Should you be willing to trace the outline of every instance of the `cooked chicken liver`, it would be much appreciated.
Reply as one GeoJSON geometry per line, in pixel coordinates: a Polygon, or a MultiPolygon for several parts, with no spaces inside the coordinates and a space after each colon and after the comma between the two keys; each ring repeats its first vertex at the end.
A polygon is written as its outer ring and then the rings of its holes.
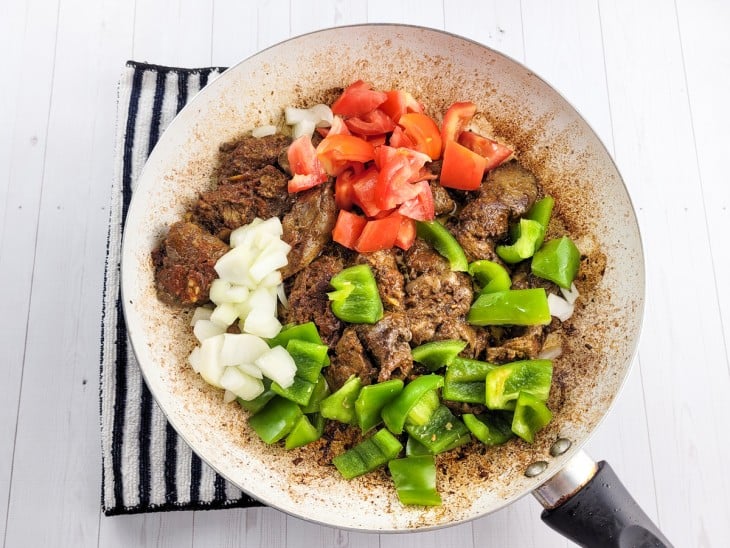
{"type": "Polygon", "coordinates": [[[411,338],[411,332],[409,328],[409,319],[404,313],[386,312],[381,320],[374,325],[362,324],[356,326],[356,331],[368,353],[372,356],[379,367],[378,382],[382,382],[391,378],[405,379],[413,367],[410,344],[411,338]]]}
{"type": "Polygon", "coordinates": [[[354,261],[358,264],[368,264],[372,268],[378,287],[381,300],[386,311],[399,311],[403,309],[404,289],[404,277],[398,268],[397,253],[394,249],[387,249],[370,253],[358,255],[354,261]]]}
{"type": "Polygon", "coordinates": [[[378,371],[373,365],[366,353],[354,327],[347,327],[335,347],[330,366],[323,370],[332,392],[338,389],[353,375],[357,375],[365,386],[377,378],[378,371]]]}

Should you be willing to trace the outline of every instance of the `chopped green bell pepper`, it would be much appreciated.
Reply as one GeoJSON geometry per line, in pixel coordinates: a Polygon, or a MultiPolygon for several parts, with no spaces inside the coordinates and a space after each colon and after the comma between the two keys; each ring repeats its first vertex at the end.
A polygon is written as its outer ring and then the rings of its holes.
{"type": "Polygon", "coordinates": [[[344,453],[334,457],[332,462],[345,479],[351,479],[376,469],[396,457],[403,448],[400,442],[386,429],[381,429],[375,434],[344,453]]]}
{"type": "Polygon", "coordinates": [[[499,291],[509,290],[511,286],[511,280],[508,272],[503,266],[495,262],[487,260],[479,260],[469,264],[469,273],[477,282],[481,288],[480,293],[489,293],[499,291]]]}
{"type": "Polygon", "coordinates": [[[511,429],[512,421],[512,414],[496,411],[477,415],[469,414],[463,414],[462,419],[473,436],[486,445],[490,446],[497,445],[504,443],[514,436],[511,429]]]}
{"type": "Polygon", "coordinates": [[[314,388],[308,403],[302,407],[302,412],[306,414],[319,413],[321,401],[330,394],[330,390],[326,380],[322,374],[320,374],[314,388]]]}
{"type": "Polygon", "coordinates": [[[437,506],[443,503],[436,487],[436,470],[434,457],[429,455],[407,457],[402,459],[392,460],[387,464],[395,485],[397,494],[402,504],[409,505],[437,506]]]}
{"type": "Polygon", "coordinates": [[[434,371],[444,366],[448,366],[459,353],[466,347],[467,343],[460,340],[441,340],[426,343],[416,347],[411,350],[413,360],[425,365],[428,370],[434,371]]]}
{"type": "Polygon", "coordinates": [[[405,449],[406,456],[430,455],[428,449],[421,443],[410,436],[408,436],[405,449]]]}
{"type": "Polygon", "coordinates": [[[402,380],[398,379],[391,379],[387,381],[362,387],[358,396],[355,402],[355,412],[358,424],[364,433],[382,422],[381,413],[383,407],[395,398],[403,389],[404,384],[402,380]]]}
{"type": "Polygon", "coordinates": [[[431,221],[416,221],[417,235],[431,245],[440,254],[449,261],[451,270],[465,272],[468,270],[468,262],[465,254],[461,246],[451,233],[437,220],[431,221]]]}
{"type": "Polygon", "coordinates": [[[395,434],[402,434],[406,421],[423,421],[424,416],[433,405],[433,396],[436,396],[436,407],[438,403],[437,389],[443,386],[443,376],[431,374],[418,377],[406,385],[396,398],[383,407],[381,415],[388,429],[395,434]]]}
{"type": "Polygon", "coordinates": [[[545,402],[549,395],[553,369],[551,360],[525,360],[510,363],[496,367],[488,372],[486,376],[486,406],[491,409],[510,410],[514,409],[520,392],[526,392],[545,402]]]}
{"type": "Polygon", "coordinates": [[[445,400],[481,404],[485,404],[485,386],[486,376],[489,371],[497,366],[486,362],[457,356],[448,367],[445,374],[442,395],[445,400]]]}
{"type": "Polygon", "coordinates": [[[278,395],[271,389],[271,380],[264,378],[263,381],[265,389],[261,394],[252,400],[244,400],[238,397],[236,400],[241,407],[251,413],[252,415],[255,414],[265,407],[268,402],[278,395]]]}
{"type": "Polygon", "coordinates": [[[313,415],[313,424],[306,415],[302,415],[286,438],[285,443],[285,449],[289,450],[306,445],[317,440],[321,437],[324,430],[325,420],[320,414],[313,415]]]}
{"type": "Polygon", "coordinates": [[[538,277],[552,281],[561,287],[569,289],[578,271],[580,263],[580,252],[570,238],[563,236],[562,238],[551,240],[547,242],[536,252],[531,264],[532,273],[538,277]]]}
{"type": "Polygon", "coordinates": [[[461,420],[452,414],[448,407],[441,405],[436,409],[427,425],[414,425],[410,424],[405,427],[410,436],[423,445],[432,454],[438,454],[452,449],[470,441],[470,432],[461,420]]]}
{"type": "Polygon", "coordinates": [[[345,322],[374,324],[383,317],[383,307],[374,275],[370,266],[366,264],[361,264],[346,268],[331,278],[330,283],[336,290],[328,293],[331,304],[332,311],[336,317],[345,322]]]}
{"type": "MultiPolygon", "coordinates": [[[[281,346],[286,348],[289,341],[294,339],[317,344],[324,344],[314,323],[310,321],[302,324],[291,324],[284,326],[278,335],[272,338],[267,340],[270,347],[281,346]]],[[[329,365],[330,361],[328,355],[325,360],[325,365],[329,365]]]]}
{"type": "Polygon", "coordinates": [[[482,293],[472,305],[467,317],[467,321],[472,324],[481,326],[490,325],[546,325],[550,323],[551,317],[548,305],[546,291],[542,288],[499,291],[489,293],[482,293]]]}
{"type": "Polygon", "coordinates": [[[249,424],[262,440],[268,444],[273,444],[287,436],[294,428],[299,420],[303,415],[299,405],[290,400],[280,397],[275,397],[265,405],[266,406],[257,413],[249,418],[249,424]]]}
{"type": "Polygon", "coordinates": [[[353,374],[345,383],[342,387],[322,400],[320,404],[320,413],[326,418],[349,424],[354,424],[356,419],[355,404],[362,386],[361,379],[353,374]]]}
{"type": "Polygon", "coordinates": [[[271,387],[272,391],[303,406],[307,405],[313,393],[326,357],[328,349],[326,345],[308,342],[297,339],[290,339],[285,350],[290,354],[296,365],[297,369],[293,384],[285,389],[277,383],[272,381],[271,387]]]}
{"type": "Polygon", "coordinates": [[[524,218],[520,219],[518,231],[519,236],[513,244],[509,245],[498,245],[495,250],[498,256],[503,260],[508,263],[514,264],[533,256],[543,239],[545,232],[545,227],[538,222],[530,219],[524,218]]]}
{"type": "Polygon", "coordinates": [[[535,202],[528,212],[525,214],[524,218],[536,221],[538,222],[547,230],[553,209],[554,205],[554,199],[549,195],[535,202]]]}
{"type": "Polygon", "coordinates": [[[533,443],[535,434],[549,423],[552,418],[552,413],[541,399],[527,392],[521,392],[517,400],[512,424],[511,428],[514,433],[529,443],[533,443]]]}

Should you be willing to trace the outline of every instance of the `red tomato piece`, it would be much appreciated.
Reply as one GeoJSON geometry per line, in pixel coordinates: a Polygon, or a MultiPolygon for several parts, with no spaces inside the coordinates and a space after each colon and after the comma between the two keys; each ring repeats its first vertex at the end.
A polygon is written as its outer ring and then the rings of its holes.
{"type": "Polygon", "coordinates": [[[403,217],[399,229],[394,245],[404,250],[408,250],[414,242],[416,237],[416,224],[414,220],[407,217],[403,217]]]}
{"type": "Polygon", "coordinates": [[[485,170],[486,162],[485,158],[452,140],[448,140],[444,152],[440,177],[441,186],[463,190],[474,190],[479,188],[485,170]]]}
{"type": "Polygon", "coordinates": [[[411,148],[415,149],[415,143],[407,136],[405,132],[400,126],[396,126],[393,131],[390,137],[389,144],[392,147],[398,148],[400,147],[411,148]]]}
{"type": "Polygon", "coordinates": [[[344,210],[340,210],[332,235],[333,240],[350,249],[355,249],[355,246],[365,226],[368,221],[363,217],[354,213],[344,210]]]}
{"type": "Polygon", "coordinates": [[[333,113],[345,116],[361,116],[370,112],[386,101],[387,97],[386,93],[380,91],[372,90],[370,85],[360,80],[358,80],[346,88],[341,95],[331,106],[333,113]]]}
{"type": "Polygon", "coordinates": [[[445,148],[448,141],[458,141],[459,137],[469,122],[476,112],[476,104],[469,102],[456,102],[450,106],[444,116],[441,132],[442,146],[445,148]]]}
{"type": "Polygon", "coordinates": [[[393,247],[400,228],[402,217],[396,213],[381,219],[367,221],[355,245],[355,250],[362,253],[368,252],[372,252],[393,247]]]}
{"type": "Polygon", "coordinates": [[[381,110],[377,108],[369,112],[360,116],[351,117],[345,120],[345,123],[351,132],[359,135],[370,136],[380,135],[391,132],[395,128],[395,124],[387,114],[381,110]]]}
{"type": "Polygon", "coordinates": [[[404,114],[398,120],[398,125],[403,127],[406,134],[414,144],[413,148],[428,155],[433,160],[440,158],[442,147],[442,141],[438,126],[431,118],[421,113],[413,112],[404,114]]]}
{"type": "Polygon", "coordinates": [[[319,184],[327,180],[327,174],[324,170],[318,158],[314,147],[309,136],[303,135],[291,143],[287,151],[287,156],[291,169],[294,174],[293,178],[289,181],[288,188],[289,192],[296,192],[310,188],[319,184]]]}
{"type": "Polygon", "coordinates": [[[423,112],[423,107],[410,93],[399,90],[393,90],[386,92],[387,97],[386,101],[379,106],[393,121],[397,123],[401,115],[410,112],[423,112]]]}
{"type": "Polygon", "coordinates": [[[337,207],[342,210],[348,210],[352,209],[354,202],[353,184],[354,173],[354,169],[346,169],[337,176],[335,183],[335,202],[337,207]]]}
{"type": "Polygon", "coordinates": [[[316,149],[316,153],[319,160],[327,173],[331,175],[338,175],[346,168],[349,162],[360,162],[364,163],[373,159],[375,154],[373,145],[362,139],[356,136],[343,134],[336,134],[334,135],[329,135],[322,140],[316,149]]]}
{"type": "Polygon", "coordinates": [[[485,170],[491,170],[503,163],[513,152],[512,150],[498,142],[469,131],[465,131],[460,136],[458,140],[460,144],[482,156],[487,160],[485,170]]]}
{"type": "Polygon", "coordinates": [[[419,180],[421,169],[430,159],[427,155],[411,149],[382,146],[377,148],[376,161],[380,166],[380,172],[376,188],[376,205],[382,210],[393,209],[404,202],[417,196],[421,188],[411,184],[419,180]]]}
{"type": "Polygon", "coordinates": [[[404,216],[416,220],[427,221],[435,219],[435,212],[433,196],[430,185],[427,181],[421,181],[413,184],[419,188],[419,192],[416,197],[406,201],[398,207],[398,213],[404,216]]]}
{"type": "Polygon", "coordinates": [[[378,172],[376,168],[372,167],[363,172],[359,175],[354,177],[352,183],[353,201],[363,212],[368,217],[373,217],[380,213],[381,209],[376,205],[375,196],[376,188],[378,177],[378,172]]]}

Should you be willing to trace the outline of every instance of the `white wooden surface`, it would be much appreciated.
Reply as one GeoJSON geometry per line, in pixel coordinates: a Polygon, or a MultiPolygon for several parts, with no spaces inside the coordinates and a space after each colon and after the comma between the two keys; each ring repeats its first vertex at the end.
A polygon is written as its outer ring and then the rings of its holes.
{"type": "Polygon", "coordinates": [[[98,417],[99,324],[112,153],[117,78],[126,59],[182,66],[227,65],[290,36],[329,26],[365,22],[404,22],[448,30],[494,47],[527,64],[563,92],[594,126],[616,158],[638,210],[647,256],[647,309],[639,356],[616,405],[587,447],[596,457],[608,459],[641,504],[677,547],[730,546],[730,436],[730,379],[728,357],[730,333],[730,187],[726,169],[730,140],[730,4],[727,0],[575,1],[443,0],[296,1],[174,0],[3,0],[0,12],[0,299],[0,369],[0,526],[6,547],[250,546],[283,547],[545,547],[570,545],[540,522],[538,504],[529,497],[480,520],[436,532],[390,536],[347,532],[310,524],[269,509],[169,513],[105,518],[99,512],[100,452],[98,417]]]}

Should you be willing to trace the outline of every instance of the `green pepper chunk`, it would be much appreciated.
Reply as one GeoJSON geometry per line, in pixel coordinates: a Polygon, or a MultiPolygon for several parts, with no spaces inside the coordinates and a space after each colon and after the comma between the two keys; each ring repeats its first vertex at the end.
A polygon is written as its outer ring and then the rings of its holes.
{"type": "Polygon", "coordinates": [[[345,383],[342,387],[322,400],[320,404],[320,413],[326,418],[349,424],[354,424],[356,419],[355,403],[361,389],[362,384],[359,377],[352,375],[345,383]]]}
{"type": "Polygon", "coordinates": [[[361,264],[346,268],[333,277],[329,282],[336,290],[328,293],[332,311],[337,318],[348,323],[361,323],[374,324],[383,317],[383,307],[374,275],[370,266],[366,264],[361,264]]]}
{"type": "Polygon", "coordinates": [[[465,424],[450,411],[448,407],[441,405],[436,409],[427,425],[406,425],[406,429],[410,436],[420,443],[432,454],[439,454],[469,442],[471,438],[470,433],[465,424]]]}
{"type": "Polygon", "coordinates": [[[265,405],[266,406],[253,416],[249,418],[249,424],[262,440],[268,444],[272,444],[282,439],[290,433],[303,415],[299,405],[290,400],[280,397],[275,397],[265,405]]]}
{"type": "Polygon", "coordinates": [[[473,436],[486,445],[490,446],[499,445],[507,441],[513,437],[512,426],[512,413],[498,412],[490,412],[478,415],[468,414],[463,414],[462,419],[473,436]]]}
{"type": "Polygon", "coordinates": [[[297,339],[291,339],[287,344],[287,351],[295,362],[297,369],[293,384],[285,389],[277,383],[272,381],[271,387],[272,391],[303,406],[307,405],[313,393],[326,357],[328,349],[326,345],[308,342],[297,339]]]}
{"type": "Polygon", "coordinates": [[[525,215],[524,218],[536,221],[538,222],[547,230],[553,209],[554,205],[554,199],[549,195],[535,202],[525,215]]]}
{"type": "Polygon", "coordinates": [[[570,238],[563,236],[562,238],[551,240],[542,246],[532,259],[531,269],[533,274],[541,278],[549,280],[564,288],[569,289],[578,271],[580,262],[580,252],[570,238]]]}
{"type": "Polygon", "coordinates": [[[503,260],[508,263],[514,264],[533,256],[538,248],[544,237],[545,231],[545,227],[538,222],[531,219],[521,218],[518,227],[518,237],[514,243],[510,245],[498,245],[495,250],[498,256],[503,260]]]}
{"type": "Polygon", "coordinates": [[[508,272],[503,266],[495,262],[487,260],[479,260],[469,264],[469,273],[477,282],[481,288],[480,293],[489,293],[499,291],[509,290],[511,286],[511,280],[508,272]]]}
{"type": "Polygon", "coordinates": [[[320,414],[313,415],[314,425],[306,415],[302,415],[286,438],[285,443],[285,449],[289,450],[306,445],[317,440],[321,437],[324,430],[325,420],[320,414]]]}
{"type": "MultiPolygon", "coordinates": [[[[291,324],[284,326],[278,335],[272,338],[267,340],[270,347],[281,346],[286,348],[289,341],[294,339],[317,344],[324,344],[314,323],[310,321],[302,324],[291,324]]],[[[330,361],[328,355],[325,360],[325,365],[329,365],[330,361]]]]}
{"type": "Polygon", "coordinates": [[[549,423],[552,418],[552,413],[541,399],[527,392],[521,392],[517,400],[511,430],[524,440],[533,444],[535,434],[549,423]]]}
{"type": "Polygon", "coordinates": [[[402,380],[398,379],[391,379],[387,381],[362,387],[358,396],[355,402],[355,412],[358,424],[364,433],[382,422],[381,413],[383,407],[395,398],[403,389],[404,384],[402,380]]]}
{"type": "Polygon", "coordinates": [[[489,293],[482,293],[472,305],[467,317],[467,321],[472,324],[481,326],[490,325],[546,325],[550,323],[551,317],[548,305],[546,291],[542,288],[499,291],[489,293]]]}
{"type": "Polygon", "coordinates": [[[428,449],[421,443],[410,436],[408,436],[405,449],[406,456],[430,455],[428,449]]]}
{"type": "Polygon", "coordinates": [[[440,254],[449,261],[451,270],[465,272],[468,270],[468,262],[465,254],[462,248],[458,242],[454,237],[440,222],[435,220],[431,221],[416,221],[417,235],[431,245],[440,254]]]}
{"type": "Polygon", "coordinates": [[[441,340],[426,343],[416,347],[411,350],[413,360],[423,364],[430,371],[434,371],[444,366],[448,366],[459,353],[466,347],[467,343],[460,340],[441,340]]]}
{"type": "Polygon", "coordinates": [[[417,420],[422,419],[424,409],[418,407],[415,413],[412,413],[421,400],[427,397],[426,406],[432,405],[432,393],[436,393],[436,399],[438,399],[437,389],[443,386],[443,376],[431,374],[418,377],[405,386],[398,396],[384,407],[381,414],[387,428],[395,434],[401,434],[408,418],[417,420]]]}
{"type": "Polygon", "coordinates": [[[264,378],[263,380],[265,389],[261,394],[252,400],[244,400],[238,397],[236,400],[241,407],[251,413],[252,415],[257,413],[262,409],[277,395],[271,388],[272,382],[268,379],[264,378]]]}
{"type": "Polygon", "coordinates": [[[314,391],[312,393],[308,403],[302,406],[302,412],[306,414],[319,413],[321,401],[330,394],[330,390],[326,380],[322,374],[320,374],[314,387],[314,391]]]}
{"type": "Polygon", "coordinates": [[[375,434],[344,453],[334,457],[332,462],[345,479],[351,479],[376,469],[396,457],[403,448],[400,442],[386,429],[381,429],[375,434]]]}
{"type": "Polygon", "coordinates": [[[457,357],[448,367],[445,374],[442,395],[445,400],[470,403],[485,404],[486,376],[489,371],[497,366],[487,362],[461,357],[457,357]]]}
{"type": "Polygon", "coordinates": [[[510,363],[496,367],[488,372],[486,376],[486,406],[491,409],[510,410],[514,409],[520,392],[527,392],[542,401],[547,401],[550,389],[553,369],[551,360],[525,360],[510,363]]]}
{"type": "Polygon", "coordinates": [[[429,455],[407,457],[390,461],[388,466],[396,488],[396,492],[402,504],[409,505],[439,506],[442,502],[436,486],[436,470],[434,457],[429,455]]]}

